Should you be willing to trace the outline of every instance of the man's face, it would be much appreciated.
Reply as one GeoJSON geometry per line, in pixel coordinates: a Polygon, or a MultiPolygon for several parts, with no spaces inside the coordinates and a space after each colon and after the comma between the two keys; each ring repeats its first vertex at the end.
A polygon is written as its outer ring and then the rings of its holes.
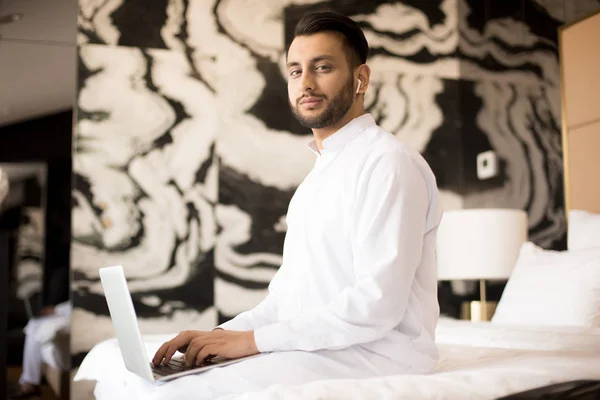
{"type": "Polygon", "coordinates": [[[352,106],[355,96],[354,80],[344,48],[344,44],[342,38],[339,34],[330,32],[322,32],[307,36],[299,36],[294,39],[289,49],[287,62],[289,103],[293,113],[300,123],[309,128],[322,128],[333,125],[341,120],[352,106]]]}

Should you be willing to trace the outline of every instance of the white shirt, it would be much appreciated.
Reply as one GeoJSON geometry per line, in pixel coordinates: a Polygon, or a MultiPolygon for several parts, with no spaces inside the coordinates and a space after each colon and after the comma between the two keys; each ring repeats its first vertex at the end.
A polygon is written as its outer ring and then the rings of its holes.
{"type": "Polygon", "coordinates": [[[282,265],[269,285],[269,294],[259,305],[220,326],[230,330],[253,330],[259,352],[302,350],[339,349],[359,346],[400,363],[417,372],[426,372],[435,366],[439,355],[433,335],[439,314],[435,257],[435,239],[442,212],[435,177],[423,157],[377,125],[370,114],[363,114],[322,142],[323,148],[319,154],[314,142],[309,145],[317,156],[315,166],[298,188],[290,203],[287,216],[288,228],[284,243],[282,265]]]}

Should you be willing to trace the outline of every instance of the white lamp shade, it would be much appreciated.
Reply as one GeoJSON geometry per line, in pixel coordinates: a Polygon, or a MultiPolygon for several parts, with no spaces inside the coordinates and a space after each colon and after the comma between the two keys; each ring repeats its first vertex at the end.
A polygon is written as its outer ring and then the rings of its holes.
{"type": "Polygon", "coordinates": [[[518,257],[521,246],[527,239],[527,216],[524,211],[512,209],[463,209],[444,212],[437,234],[436,251],[438,280],[500,279],[505,279],[509,278],[518,257]]]}

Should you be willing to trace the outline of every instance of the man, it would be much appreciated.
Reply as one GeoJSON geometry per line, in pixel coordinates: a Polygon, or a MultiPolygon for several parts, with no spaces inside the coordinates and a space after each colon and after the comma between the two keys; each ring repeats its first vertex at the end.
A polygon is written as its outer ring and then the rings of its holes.
{"type": "Polygon", "coordinates": [[[68,330],[70,326],[71,306],[70,302],[65,302],[52,306],[47,306],[41,309],[38,317],[32,318],[24,329],[26,333],[23,354],[23,371],[19,379],[19,385],[7,398],[13,399],[38,398],[41,394],[42,366],[43,362],[54,368],[68,370],[68,356],[64,350],[68,349],[61,349],[52,342],[58,332],[68,330]]]}
{"type": "Polygon", "coordinates": [[[358,25],[348,18],[329,12],[306,15],[298,24],[287,55],[288,91],[290,105],[296,118],[313,131],[314,141],[308,145],[316,156],[315,166],[298,188],[291,201],[287,216],[288,229],[284,244],[282,265],[270,284],[268,296],[258,306],[209,332],[185,331],[160,347],[152,360],[155,365],[169,361],[177,350],[184,352],[187,365],[199,365],[215,355],[233,358],[260,353],[271,353],[201,375],[213,395],[264,388],[275,383],[300,384],[319,379],[358,378],[400,373],[426,373],[435,366],[438,355],[433,335],[439,314],[435,258],[435,240],[441,212],[435,179],[424,158],[376,125],[372,117],[364,111],[364,94],[369,88],[370,69],[366,64],[368,44],[358,25]]]}
{"type": "Polygon", "coordinates": [[[48,287],[48,305],[44,306],[36,317],[30,319],[24,330],[25,338],[23,353],[22,373],[19,379],[18,385],[13,392],[9,394],[8,399],[38,398],[41,394],[40,385],[42,378],[42,362],[53,368],[68,370],[70,362],[67,348],[53,342],[57,334],[70,332],[70,327],[72,306],[69,300],[69,267],[58,267],[52,273],[48,287]]]}

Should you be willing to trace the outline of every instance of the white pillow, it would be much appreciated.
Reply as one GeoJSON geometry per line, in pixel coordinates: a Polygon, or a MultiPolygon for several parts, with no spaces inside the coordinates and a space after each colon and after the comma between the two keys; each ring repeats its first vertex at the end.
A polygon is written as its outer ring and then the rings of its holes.
{"type": "Polygon", "coordinates": [[[530,242],[522,244],[518,260],[502,295],[492,320],[493,323],[515,325],[592,326],[600,326],[600,248],[561,252],[542,249],[530,242]]]}
{"type": "Polygon", "coordinates": [[[570,250],[577,250],[595,247],[600,248],[600,214],[593,213],[581,210],[570,210],[569,213],[567,239],[567,248],[570,250]]]}

